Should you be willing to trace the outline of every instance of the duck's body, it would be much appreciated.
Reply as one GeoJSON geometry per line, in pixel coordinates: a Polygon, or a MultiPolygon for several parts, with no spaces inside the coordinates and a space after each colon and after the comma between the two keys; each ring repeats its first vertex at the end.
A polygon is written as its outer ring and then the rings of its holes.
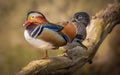
{"type": "Polygon", "coordinates": [[[25,39],[32,45],[43,50],[48,50],[56,48],[52,45],[52,44],[41,39],[34,38],[30,36],[27,30],[25,30],[24,33],[25,39]]]}
{"type": "Polygon", "coordinates": [[[38,48],[45,50],[49,50],[53,49],[51,50],[57,49],[62,46],[64,46],[68,43],[66,42],[71,42],[74,38],[76,36],[76,32],[74,24],[73,26],[69,24],[66,25],[63,29],[61,28],[57,29],[59,28],[55,29],[57,28],[51,29],[51,27],[50,25],[48,29],[48,26],[43,26],[45,27],[41,26],[36,26],[31,24],[31,25],[28,26],[24,32],[25,39],[32,45],[38,48]],[[66,29],[66,28],[70,28],[71,26],[72,30],[74,29],[74,31],[71,31],[66,29]],[[33,33],[34,35],[34,36],[32,35],[33,33]]]}

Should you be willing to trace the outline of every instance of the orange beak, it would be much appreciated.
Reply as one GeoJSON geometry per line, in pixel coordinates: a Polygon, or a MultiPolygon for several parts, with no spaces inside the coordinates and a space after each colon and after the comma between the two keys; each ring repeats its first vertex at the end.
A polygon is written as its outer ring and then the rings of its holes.
{"type": "Polygon", "coordinates": [[[22,25],[26,27],[31,24],[31,22],[27,20],[26,20],[24,24],[22,25]]]}

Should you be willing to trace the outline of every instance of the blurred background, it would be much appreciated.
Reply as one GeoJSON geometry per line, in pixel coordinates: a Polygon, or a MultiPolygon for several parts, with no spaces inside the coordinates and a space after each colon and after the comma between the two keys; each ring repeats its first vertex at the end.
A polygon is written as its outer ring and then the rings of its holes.
{"type": "MultiPolygon", "coordinates": [[[[102,9],[106,8],[108,4],[110,4],[114,2],[114,0],[69,0],[0,0],[0,17],[1,15],[0,22],[0,67],[0,75],[13,75],[26,65],[31,61],[39,59],[43,56],[45,52],[33,47],[29,44],[27,42],[24,38],[24,28],[22,25],[24,22],[26,17],[26,13],[31,10],[34,10],[42,12],[47,18],[50,22],[56,23],[59,22],[66,21],[70,20],[74,13],[80,11],[88,12],[91,17],[96,13],[102,9]]],[[[119,75],[120,73],[120,58],[119,60],[120,54],[120,35],[118,35],[120,32],[120,25],[117,25],[113,30],[108,36],[102,44],[97,53],[93,61],[93,64],[87,64],[82,67],[84,68],[78,69],[75,73],[75,75],[119,75]]],[[[50,57],[52,57],[62,53],[62,50],[58,50],[54,51],[50,50],[49,53],[50,57]]]]}

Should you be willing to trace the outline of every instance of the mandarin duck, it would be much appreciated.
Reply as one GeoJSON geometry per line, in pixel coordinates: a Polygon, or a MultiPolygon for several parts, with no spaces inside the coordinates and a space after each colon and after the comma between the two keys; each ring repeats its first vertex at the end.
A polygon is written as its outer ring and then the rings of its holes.
{"type": "Polygon", "coordinates": [[[81,43],[86,37],[87,33],[86,32],[86,28],[89,23],[90,23],[90,19],[89,15],[85,12],[78,12],[76,13],[75,13],[72,19],[72,22],[76,25],[77,29],[80,29],[78,30],[77,31],[77,37],[81,43]]]}
{"type": "MultiPolygon", "coordinates": [[[[32,45],[36,47],[41,49],[46,50],[46,54],[44,58],[48,58],[48,55],[47,50],[55,49],[59,49],[57,48],[67,45],[67,43],[71,43],[74,39],[75,41],[75,38],[80,39],[79,36],[79,34],[81,38],[81,36],[78,31],[79,29],[78,30],[77,25],[79,24],[73,24],[73,22],[68,22],[61,24],[54,24],[48,21],[44,15],[40,12],[36,11],[31,11],[27,13],[27,15],[25,23],[22,25],[25,26],[25,29],[24,33],[25,39],[32,45]]],[[[77,21],[75,22],[77,23],[77,21]]]]}
{"type": "Polygon", "coordinates": [[[82,44],[83,40],[85,39],[87,34],[86,29],[87,25],[88,26],[90,22],[90,17],[88,13],[84,12],[78,12],[74,14],[71,21],[76,27],[77,31],[76,36],[73,40],[72,43],[66,43],[68,44],[64,47],[67,49],[70,49],[76,47],[76,46],[80,46],[86,49],[87,51],[87,47],[82,44]]]}

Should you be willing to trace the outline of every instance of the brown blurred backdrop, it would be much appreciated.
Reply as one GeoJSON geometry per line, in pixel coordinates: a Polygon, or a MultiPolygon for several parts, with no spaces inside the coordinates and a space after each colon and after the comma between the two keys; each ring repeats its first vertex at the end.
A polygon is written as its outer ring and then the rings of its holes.
{"type": "MultiPolygon", "coordinates": [[[[39,49],[35,48],[29,44],[28,44],[24,38],[24,33],[23,35],[24,29],[24,27],[22,27],[23,22],[25,21],[26,13],[31,10],[36,10],[41,12],[46,16],[49,21],[54,23],[59,22],[70,20],[74,13],[79,11],[83,11],[87,12],[92,16],[100,10],[106,8],[108,4],[110,4],[114,2],[113,0],[0,0],[0,45],[0,75],[12,75],[19,71],[23,66],[27,65],[30,61],[40,59],[42,55],[43,57],[44,51],[40,51],[39,49]]],[[[75,75],[81,75],[79,74],[86,75],[119,75],[120,73],[120,59],[119,61],[120,53],[120,34],[119,36],[120,30],[120,25],[117,25],[110,34],[105,40],[101,46],[95,58],[94,59],[93,64],[89,65],[90,64],[86,64],[83,68],[76,71],[75,75]]],[[[50,50],[49,53],[50,57],[52,57],[62,53],[62,50],[54,51],[50,50]]]]}

